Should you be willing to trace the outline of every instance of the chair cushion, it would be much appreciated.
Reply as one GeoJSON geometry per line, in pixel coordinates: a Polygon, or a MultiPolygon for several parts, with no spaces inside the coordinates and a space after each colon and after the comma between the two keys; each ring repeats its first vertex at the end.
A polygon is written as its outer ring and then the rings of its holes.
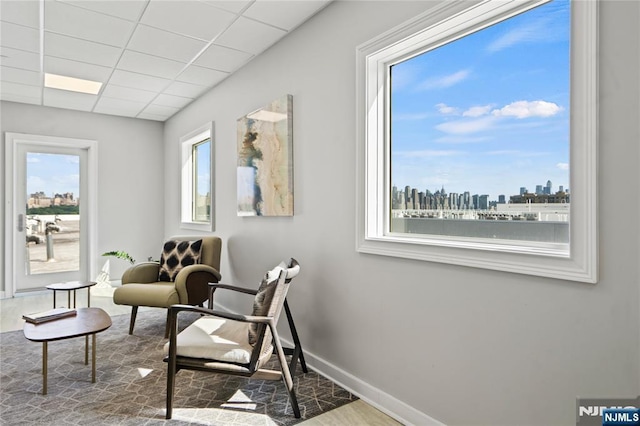
{"type": "Polygon", "coordinates": [[[158,281],[173,282],[176,276],[181,269],[186,266],[198,263],[201,255],[202,240],[190,241],[184,241],[168,240],[164,245],[160,261],[160,267],[158,281]]]}
{"type": "Polygon", "coordinates": [[[166,308],[174,304],[180,303],[179,296],[173,283],[158,283],[139,283],[123,284],[122,287],[117,287],[114,292],[113,297],[114,303],[121,305],[159,307],[166,308]]]}
{"type": "MultiPolygon", "coordinates": [[[[178,356],[185,357],[206,359],[241,364],[249,364],[253,348],[249,343],[247,337],[249,323],[245,323],[212,316],[206,316],[199,319],[178,334],[176,342],[178,356]]],[[[168,354],[169,342],[164,347],[165,354],[168,354]]],[[[272,353],[272,346],[268,354],[272,353]]]]}

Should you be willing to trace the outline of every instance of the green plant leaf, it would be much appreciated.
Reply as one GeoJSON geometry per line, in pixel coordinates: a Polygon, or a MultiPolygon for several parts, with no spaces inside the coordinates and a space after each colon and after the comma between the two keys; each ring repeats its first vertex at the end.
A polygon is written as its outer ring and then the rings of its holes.
{"type": "Polygon", "coordinates": [[[126,252],[122,251],[110,251],[102,254],[102,256],[112,256],[121,259],[129,261],[131,264],[135,264],[135,260],[126,252]]]}

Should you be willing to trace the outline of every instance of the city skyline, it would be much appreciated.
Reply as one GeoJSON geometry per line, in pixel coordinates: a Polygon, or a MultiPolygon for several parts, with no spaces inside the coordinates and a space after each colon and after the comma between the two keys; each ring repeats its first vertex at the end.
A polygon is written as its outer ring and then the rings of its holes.
{"type": "Polygon", "coordinates": [[[528,193],[541,193],[539,194],[548,193],[543,191],[539,192],[536,190],[539,188],[545,189],[548,183],[551,183],[550,190],[551,193],[562,191],[569,193],[570,190],[568,186],[564,185],[556,185],[550,180],[547,181],[528,186],[519,186],[513,191],[497,194],[496,194],[495,198],[491,198],[491,195],[486,192],[488,191],[475,192],[464,189],[463,190],[451,189],[447,189],[443,184],[441,187],[433,189],[429,188],[421,188],[410,185],[403,185],[403,186],[392,184],[392,188],[395,188],[399,191],[404,191],[407,186],[412,190],[415,189],[426,194],[426,190],[433,194],[444,189],[447,194],[453,193],[462,194],[468,192],[472,195],[488,195],[490,201],[497,201],[500,196],[505,196],[507,200],[511,196],[522,195],[522,189],[525,188],[528,193]]]}
{"type": "Polygon", "coordinates": [[[569,1],[557,0],[392,66],[391,71],[391,180],[398,188],[410,185],[422,188],[464,188],[470,192],[487,194],[495,200],[499,194],[508,194],[510,182],[520,182],[529,187],[551,180],[558,186],[569,187],[569,1]],[[536,183],[540,175],[548,177],[545,181],[536,183]]]}

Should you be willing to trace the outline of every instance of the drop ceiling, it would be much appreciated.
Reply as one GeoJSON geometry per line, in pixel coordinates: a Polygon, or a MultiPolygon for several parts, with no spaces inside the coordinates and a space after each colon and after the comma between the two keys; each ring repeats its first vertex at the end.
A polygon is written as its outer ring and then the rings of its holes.
{"type": "Polygon", "coordinates": [[[0,0],[0,100],[154,120],[164,121],[260,54],[328,4],[330,0],[301,0],[297,1],[249,0],[213,1],[185,0],[0,0]],[[55,74],[103,83],[99,94],[93,95],[44,87],[44,73],[55,74]]]}

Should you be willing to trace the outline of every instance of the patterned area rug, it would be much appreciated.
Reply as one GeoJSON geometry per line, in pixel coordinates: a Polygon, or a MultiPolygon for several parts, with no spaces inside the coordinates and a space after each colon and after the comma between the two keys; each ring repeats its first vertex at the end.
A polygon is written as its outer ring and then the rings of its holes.
{"type": "MultiPolygon", "coordinates": [[[[355,400],[355,396],[312,370],[305,374],[298,367],[294,378],[302,419],[294,419],[283,381],[269,381],[183,370],[177,373],[173,415],[173,420],[165,421],[166,365],[163,360],[165,310],[139,312],[133,337],[127,334],[129,315],[114,316],[111,328],[97,335],[96,384],[91,384],[91,364],[84,366],[84,338],[50,342],[48,346],[48,395],[42,396],[42,344],[28,341],[20,330],[0,334],[0,425],[54,424],[59,425],[159,425],[163,424],[234,425],[293,425],[355,400]]],[[[183,329],[198,317],[181,314],[180,325],[183,329]]],[[[275,356],[271,360],[271,368],[278,368],[275,356]]]]}

